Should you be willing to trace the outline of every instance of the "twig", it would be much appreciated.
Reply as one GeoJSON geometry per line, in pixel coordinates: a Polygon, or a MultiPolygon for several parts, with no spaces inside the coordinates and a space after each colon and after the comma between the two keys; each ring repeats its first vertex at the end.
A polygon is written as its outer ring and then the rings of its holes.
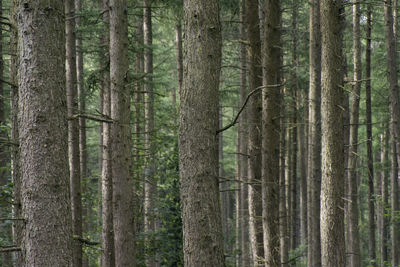
{"type": "Polygon", "coordinates": [[[90,246],[96,246],[100,244],[99,242],[92,241],[88,240],[76,235],[75,236],[74,234],[73,239],[79,241],[84,244],[90,246]]]}
{"type": "Polygon", "coordinates": [[[13,252],[17,251],[21,251],[21,247],[18,247],[15,246],[11,247],[4,247],[6,248],[0,247],[0,252],[2,253],[13,252]]]}
{"type": "Polygon", "coordinates": [[[92,115],[86,114],[76,114],[72,116],[67,119],[72,120],[78,118],[84,118],[95,121],[99,122],[112,123],[113,123],[113,120],[109,118],[104,117],[100,117],[92,115]]]}
{"type": "Polygon", "coordinates": [[[26,219],[23,218],[0,218],[0,221],[21,221],[19,220],[23,221],[26,219]]]}
{"type": "Polygon", "coordinates": [[[229,124],[221,129],[217,130],[216,133],[217,135],[222,132],[230,128],[236,124],[238,120],[240,115],[246,106],[251,96],[257,92],[262,89],[269,88],[281,87],[284,84],[277,84],[275,85],[270,85],[262,86],[258,87],[249,93],[246,98],[243,104],[233,121],[229,124]]]}

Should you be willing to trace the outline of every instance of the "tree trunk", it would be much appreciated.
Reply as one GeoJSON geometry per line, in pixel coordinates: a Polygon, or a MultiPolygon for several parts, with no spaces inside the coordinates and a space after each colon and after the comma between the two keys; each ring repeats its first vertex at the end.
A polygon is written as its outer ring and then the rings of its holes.
{"type": "Polygon", "coordinates": [[[353,89],[351,96],[350,132],[350,144],[348,153],[348,180],[350,197],[348,222],[349,226],[349,238],[350,267],[359,267],[361,263],[359,225],[358,185],[357,181],[358,179],[357,175],[358,143],[359,107],[360,99],[361,83],[362,73],[361,62],[360,17],[360,5],[354,0],[353,7],[353,71],[354,75],[353,78],[354,82],[353,89]]]}
{"type": "Polygon", "coordinates": [[[279,146],[280,124],[280,102],[281,98],[280,93],[280,84],[279,75],[280,57],[281,53],[280,48],[281,31],[280,26],[281,14],[280,1],[267,0],[265,5],[264,30],[264,47],[264,58],[263,63],[265,71],[265,81],[263,92],[262,133],[262,194],[263,212],[262,217],[263,223],[265,266],[268,267],[279,266],[281,262],[280,260],[279,227],[279,199],[279,146]]]}
{"type": "MultiPolygon", "coordinates": [[[[151,1],[145,0],[144,3],[144,43],[145,47],[144,56],[144,69],[145,77],[144,81],[145,101],[145,146],[147,153],[145,171],[144,194],[144,229],[146,236],[146,244],[151,247],[152,240],[151,235],[155,230],[155,218],[156,216],[154,206],[157,189],[157,182],[155,178],[155,163],[154,159],[155,155],[154,124],[154,105],[153,70],[153,59],[152,36],[151,1]]],[[[155,256],[154,251],[148,251],[146,256],[146,267],[155,267],[155,256]]]]}
{"type": "MultiPolygon", "coordinates": [[[[81,114],[85,113],[86,105],[86,95],[84,90],[83,69],[83,65],[82,36],[77,36],[75,44],[76,46],[76,60],[77,80],[78,112],[81,114]]],[[[81,180],[86,179],[87,181],[87,155],[86,132],[86,119],[82,117],[79,117],[79,147],[80,169],[80,176],[81,180]]],[[[92,203],[86,202],[82,209],[85,216],[87,220],[82,220],[83,225],[82,234],[90,232],[91,226],[90,217],[92,209],[90,208],[92,203]]],[[[75,0],[75,12],[76,16],[75,20],[76,24],[76,28],[81,27],[82,0],[75,0]]],[[[88,255],[84,254],[82,261],[82,266],[87,267],[89,266],[89,260],[88,255]]]]}
{"type": "MultiPolygon", "coordinates": [[[[241,114],[239,121],[240,152],[239,156],[240,160],[240,191],[241,195],[240,200],[240,212],[241,244],[241,253],[242,257],[241,266],[250,266],[249,233],[249,226],[248,221],[249,221],[248,198],[248,136],[248,123],[247,108],[245,108],[241,114]]],[[[247,74],[247,68],[246,45],[241,41],[240,48],[240,107],[244,104],[247,94],[246,78],[247,74]]],[[[246,34],[244,21],[245,19],[245,12],[246,8],[245,4],[245,0],[240,0],[240,14],[242,23],[240,23],[239,29],[241,40],[246,40],[246,34]]]]}
{"type": "Polygon", "coordinates": [[[389,186],[388,171],[390,167],[388,161],[389,134],[385,132],[381,140],[381,163],[382,167],[381,174],[381,182],[382,202],[382,206],[380,211],[382,219],[381,231],[381,256],[382,260],[380,265],[385,267],[389,260],[389,250],[388,245],[390,241],[389,232],[389,215],[387,210],[390,208],[389,203],[389,186]]]}
{"type": "Polygon", "coordinates": [[[322,44],[322,114],[321,118],[322,124],[322,173],[321,196],[321,244],[322,266],[330,267],[345,266],[344,220],[343,206],[344,178],[344,137],[343,127],[337,127],[343,124],[343,111],[341,106],[343,102],[343,93],[342,82],[343,78],[342,65],[342,31],[341,17],[342,11],[342,1],[326,0],[321,0],[321,22],[322,44]]]}
{"type": "Polygon", "coordinates": [[[397,68],[396,37],[394,34],[394,25],[396,25],[393,20],[392,6],[393,2],[392,0],[384,0],[385,26],[386,38],[387,60],[387,65],[388,79],[390,90],[390,117],[391,115],[390,123],[392,151],[392,159],[391,157],[392,164],[391,187],[391,201],[392,223],[392,265],[395,266],[399,265],[400,261],[400,254],[398,253],[400,242],[400,229],[399,221],[394,219],[399,210],[398,181],[398,168],[400,145],[399,139],[400,129],[400,123],[397,121],[400,116],[399,94],[397,68]]]}
{"type": "Polygon", "coordinates": [[[181,194],[184,249],[184,260],[185,266],[224,266],[223,239],[220,210],[218,183],[218,137],[216,133],[218,125],[218,92],[221,57],[221,38],[218,1],[212,0],[197,1],[193,0],[184,1],[185,41],[184,52],[185,56],[183,86],[181,96],[179,142],[181,194]]]}
{"type": "Polygon", "coordinates": [[[127,4],[126,0],[110,0],[110,72],[111,106],[111,117],[113,121],[111,128],[112,179],[113,187],[113,210],[115,261],[116,267],[129,266],[136,266],[135,244],[134,191],[133,180],[131,176],[131,156],[130,149],[131,141],[130,118],[130,92],[128,84],[129,61],[128,60],[128,41],[127,4]]]}
{"type": "Polygon", "coordinates": [[[308,266],[311,267],[321,266],[321,250],[320,227],[320,210],[321,178],[321,90],[321,41],[320,18],[320,0],[315,0],[311,3],[310,10],[310,72],[309,107],[309,135],[308,144],[309,148],[308,159],[308,175],[309,179],[308,186],[309,193],[308,222],[308,266]]]}
{"type": "MultiPolygon", "coordinates": [[[[288,229],[288,221],[287,198],[288,198],[287,191],[287,182],[286,178],[290,176],[288,167],[289,161],[289,154],[290,154],[288,142],[286,140],[290,140],[290,131],[286,125],[287,123],[286,116],[287,118],[286,109],[282,106],[280,118],[281,116],[280,149],[280,159],[279,166],[280,170],[279,181],[279,221],[280,243],[280,247],[281,257],[280,261],[282,267],[286,267],[289,265],[287,263],[289,258],[288,229]]],[[[282,99],[283,101],[283,94],[282,99]]]]}
{"type": "MultiPolygon", "coordinates": [[[[14,218],[22,218],[21,189],[22,184],[20,168],[20,148],[19,143],[18,114],[18,104],[19,100],[18,83],[18,79],[17,75],[18,71],[18,47],[17,4],[17,0],[12,0],[10,15],[10,22],[12,26],[10,29],[10,49],[11,53],[10,64],[10,73],[11,91],[10,95],[11,99],[11,139],[14,144],[11,147],[11,180],[13,184],[13,199],[12,214],[14,218]]],[[[20,247],[22,246],[23,230],[23,222],[18,220],[13,222],[13,240],[15,245],[20,247]]],[[[14,266],[23,266],[22,256],[21,252],[14,252],[13,257],[13,262],[14,266]]]]}
{"type": "MultiPolygon", "coordinates": [[[[248,131],[249,135],[248,148],[249,159],[248,172],[248,178],[249,184],[248,193],[249,215],[250,242],[254,267],[259,267],[264,264],[263,260],[264,254],[262,221],[261,175],[261,112],[262,108],[261,103],[261,93],[257,92],[249,99],[248,108],[248,131]]],[[[261,50],[261,46],[259,22],[258,16],[254,16],[258,11],[258,4],[256,1],[246,0],[246,14],[245,18],[247,34],[249,44],[248,49],[249,93],[262,85],[261,50]]]]}
{"type": "Polygon", "coordinates": [[[241,259],[242,255],[241,248],[241,235],[240,226],[241,222],[240,213],[241,213],[240,208],[240,202],[241,194],[240,187],[241,189],[240,176],[240,140],[241,142],[239,135],[237,135],[236,142],[235,166],[235,181],[236,179],[235,186],[235,250],[234,248],[235,254],[235,266],[237,267],[241,266],[241,259]]]}
{"type": "MultiPolygon", "coordinates": [[[[103,149],[102,178],[102,256],[101,261],[103,267],[115,267],[115,250],[114,241],[113,204],[112,200],[113,196],[112,160],[111,149],[111,123],[103,123],[103,149]]],[[[109,0],[103,0],[103,19],[105,26],[103,41],[105,60],[103,63],[103,78],[102,82],[103,98],[103,112],[106,117],[111,117],[111,102],[110,79],[110,73],[109,66],[110,62],[109,45],[110,40],[109,31],[109,24],[110,20],[109,15],[109,0]]]]}
{"type": "MultiPolygon", "coordinates": [[[[177,57],[176,55],[177,63],[177,68],[178,88],[178,93],[179,95],[182,89],[183,77],[183,62],[182,31],[182,26],[181,19],[179,16],[176,26],[176,49],[177,57]]],[[[178,107],[177,106],[176,95],[176,91],[173,87],[172,96],[172,103],[174,108],[178,107]]],[[[174,122],[177,127],[177,122],[174,118],[174,122]]]]}
{"type": "Polygon", "coordinates": [[[25,220],[24,239],[22,250],[24,257],[24,266],[28,267],[51,266],[71,266],[73,261],[72,254],[72,239],[71,206],[69,192],[67,125],[67,111],[65,89],[65,42],[64,1],[38,1],[26,3],[19,1],[18,6],[18,33],[20,46],[18,50],[19,62],[18,76],[19,92],[19,119],[21,158],[22,188],[22,212],[25,220]]]}
{"type": "Polygon", "coordinates": [[[371,99],[371,54],[372,48],[371,43],[372,21],[372,9],[371,5],[368,5],[367,16],[367,26],[366,55],[366,73],[365,71],[366,78],[366,82],[365,86],[366,90],[366,116],[367,128],[366,126],[367,134],[367,145],[368,167],[368,186],[369,190],[368,195],[369,223],[369,239],[368,243],[369,257],[370,263],[374,266],[376,266],[376,258],[375,221],[375,206],[374,183],[373,151],[372,122],[371,99]]]}

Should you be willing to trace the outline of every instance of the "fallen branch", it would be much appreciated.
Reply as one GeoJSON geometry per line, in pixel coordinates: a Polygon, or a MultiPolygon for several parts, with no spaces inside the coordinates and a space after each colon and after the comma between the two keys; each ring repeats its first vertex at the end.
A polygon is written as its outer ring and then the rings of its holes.
{"type": "Polygon", "coordinates": [[[99,242],[91,241],[87,239],[85,239],[79,236],[75,235],[74,234],[73,239],[79,241],[84,244],[90,246],[96,246],[101,244],[99,242]]]}
{"type": "Polygon", "coordinates": [[[0,253],[6,253],[10,252],[21,251],[21,247],[13,246],[9,247],[0,247],[0,253]]]}

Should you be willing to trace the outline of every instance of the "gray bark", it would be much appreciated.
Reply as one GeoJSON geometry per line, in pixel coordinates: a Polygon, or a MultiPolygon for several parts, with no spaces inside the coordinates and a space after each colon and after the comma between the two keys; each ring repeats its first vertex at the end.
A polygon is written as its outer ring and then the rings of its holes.
{"type": "Polygon", "coordinates": [[[280,97],[279,75],[280,57],[281,53],[280,48],[281,31],[280,27],[281,16],[280,1],[267,0],[264,9],[265,13],[264,20],[263,38],[264,42],[263,49],[263,66],[265,71],[264,88],[262,92],[263,103],[262,120],[262,193],[263,212],[262,216],[263,224],[263,231],[265,262],[266,267],[280,266],[279,219],[279,179],[279,150],[281,95],[280,97]]]}
{"type": "Polygon", "coordinates": [[[113,217],[114,231],[115,265],[118,267],[136,266],[135,228],[134,207],[134,186],[131,171],[131,155],[130,151],[131,147],[130,110],[130,94],[128,76],[129,69],[128,54],[128,43],[127,0],[110,0],[110,6],[109,10],[110,16],[110,78],[111,100],[111,117],[113,121],[111,128],[112,181],[113,197],[113,217]]]}
{"type": "Polygon", "coordinates": [[[184,55],[184,75],[181,96],[179,139],[180,171],[184,251],[184,260],[185,266],[224,266],[223,239],[220,210],[218,183],[218,137],[216,133],[218,125],[218,92],[221,57],[221,33],[218,1],[214,0],[197,1],[193,0],[184,1],[185,42],[184,55]]]}
{"type": "Polygon", "coordinates": [[[321,46],[320,11],[320,0],[313,0],[310,7],[310,69],[309,109],[308,152],[308,194],[310,198],[308,208],[308,267],[314,267],[321,266],[321,258],[320,215],[321,174],[321,88],[321,46]]]}
{"type": "Polygon", "coordinates": [[[399,139],[400,129],[400,123],[397,121],[400,116],[399,94],[397,68],[396,38],[395,33],[396,23],[394,22],[392,10],[392,4],[397,1],[388,0],[384,1],[385,24],[387,59],[387,65],[388,79],[390,90],[390,128],[392,152],[391,159],[392,164],[391,185],[391,200],[392,224],[392,229],[391,233],[392,241],[392,265],[397,266],[400,262],[400,255],[398,252],[400,244],[400,228],[399,221],[394,219],[399,210],[398,181],[398,168],[400,145],[399,139]]]}
{"type": "Polygon", "coordinates": [[[341,106],[343,102],[343,92],[342,83],[343,79],[342,64],[342,26],[341,22],[342,6],[342,1],[328,0],[321,0],[321,22],[322,44],[322,103],[321,107],[322,113],[321,119],[322,123],[322,172],[321,195],[321,244],[322,266],[330,267],[345,266],[344,219],[343,205],[344,179],[344,137],[343,127],[337,127],[343,124],[343,110],[341,106]]]}
{"type": "Polygon", "coordinates": [[[358,135],[359,113],[359,109],[362,73],[361,58],[360,13],[360,5],[354,0],[353,7],[353,78],[354,82],[353,89],[351,96],[350,130],[350,144],[348,152],[348,164],[347,169],[350,200],[348,208],[348,219],[349,229],[348,252],[350,256],[350,267],[359,267],[361,263],[360,246],[359,221],[358,188],[357,166],[358,154],[358,135]]]}
{"type": "MultiPolygon", "coordinates": [[[[102,170],[102,205],[102,255],[101,262],[103,267],[111,267],[115,266],[114,230],[113,221],[113,204],[112,200],[113,194],[112,164],[111,145],[111,124],[107,123],[103,123],[103,150],[102,157],[103,155],[102,170]]],[[[109,62],[110,58],[109,49],[109,0],[103,0],[103,7],[104,10],[103,19],[105,26],[103,41],[105,60],[103,67],[104,68],[102,84],[103,96],[103,112],[105,116],[111,117],[111,102],[110,79],[109,62]]]]}
{"type": "Polygon", "coordinates": [[[68,154],[67,131],[67,115],[65,79],[65,40],[64,1],[57,0],[52,2],[46,1],[23,2],[19,1],[17,9],[18,19],[18,50],[19,62],[18,66],[19,104],[19,126],[21,154],[22,193],[22,213],[25,225],[22,249],[24,257],[24,267],[36,267],[52,266],[69,267],[72,263],[72,239],[71,204],[69,194],[68,154]]]}
{"type": "MultiPolygon", "coordinates": [[[[258,267],[264,264],[263,260],[264,254],[263,235],[262,220],[261,175],[261,112],[262,108],[261,103],[261,92],[255,94],[249,99],[248,108],[248,130],[249,134],[248,147],[249,160],[248,171],[248,177],[249,185],[248,192],[249,216],[250,242],[254,267],[258,267]]],[[[248,80],[249,86],[248,91],[251,92],[262,85],[261,50],[261,46],[259,20],[258,16],[254,16],[258,11],[258,4],[256,1],[246,0],[246,13],[245,20],[248,40],[249,44],[248,51],[248,65],[249,75],[248,80]]]]}

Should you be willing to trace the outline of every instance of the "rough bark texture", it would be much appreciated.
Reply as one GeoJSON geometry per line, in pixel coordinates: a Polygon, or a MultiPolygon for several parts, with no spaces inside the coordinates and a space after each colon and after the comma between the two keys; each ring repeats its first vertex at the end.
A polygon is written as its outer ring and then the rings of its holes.
{"type": "MultiPolygon", "coordinates": [[[[178,93],[179,95],[182,89],[183,77],[183,53],[182,32],[182,24],[180,19],[178,19],[178,21],[176,25],[176,39],[177,67],[178,88],[178,93]]],[[[173,88],[172,97],[174,108],[176,105],[176,90],[174,89],[173,88]]]]}
{"type": "MultiPolygon", "coordinates": [[[[263,259],[264,255],[262,218],[261,177],[261,115],[262,108],[261,101],[261,92],[257,92],[249,99],[248,108],[248,130],[249,134],[248,147],[249,160],[248,171],[249,190],[248,192],[249,214],[250,242],[253,261],[253,266],[258,267],[264,265],[263,259]]],[[[248,91],[251,92],[262,85],[261,50],[261,46],[259,20],[258,16],[254,16],[258,11],[258,4],[256,1],[246,0],[246,14],[245,18],[247,37],[249,43],[248,50],[248,69],[249,73],[248,82],[249,86],[248,91]]]]}
{"type": "MultiPolygon", "coordinates": [[[[68,135],[69,157],[70,179],[73,231],[73,235],[80,237],[82,236],[82,213],[81,190],[80,164],[79,137],[79,122],[77,118],[68,120],[68,135]]],[[[76,55],[76,48],[75,43],[76,39],[75,18],[74,20],[75,12],[74,0],[67,0],[65,3],[65,12],[66,18],[65,22],[66,32],[66,81],[68,117],[71,118],[78,113],[77,82],[76,55]]],[[[82,243],[78,240],[74,240],[73,251],[73,265],[77,267],[82,266],[82,243]]]]}
{"type": "Polygon", "coordinates": [[[265,71],[264,88],[262,92],[263,101],[262,122],[262,192],[263,214],[262,214],[264,243],[265,267],[280,266],[279,219],[279,186],[279,147],[280,125],[280,102],[281,98],[280,93],[279,79],[280,63],[280,39],[281,35],[280,22],[281,18],[280,1],[267,0],[264,9],[265,13],[263,35],[264,41],[263,52],[263,64],[265,71]]]}
{"type": "Polygon", "coordinates": [[[179,141],[181,194],[184,248],[184,266],[224,266],[223,239],[221,223],[218,184],[218,137],[216,133],[218,125],[218,92],[221,57],[221,33],[218,0],[207,0],[201,1],[189,0],[184,2],[185,42],[184,55],[184,71],[183,86],[181,94],[179,141]]]}
{"type": "MultiPolygon", "coordinates": [[[[145,101],[145,147],[147,151],[144,174],[145,181],[144,182],[144,230],[146,234],[146,240],[148,246],[151,241],[151,234],[155,229],[155,213],[154,206],[157,189],[157,182],[155,178],[155,151],[154,128],[154,99],[153,72],[152,23],[151,14],[152,16],[151,1],[145,0],[144,3],[144,19],[143,26],[145,51],[144,52],[144,69],[145,77],[144,81],[145,101]]],[[[153,267],[156,265],[154,252],[148,251],[146,262],[146,267],[153,267]]]]}
{"type": "Polygon", "coordinates": [[[342,26],[341,22],[342,6],[342,1],[328,0],[321,0],[321,21],[322,43],[322,103],[321,107],[322,113],[322,173],[321,196],[321,244],[322,266],[330,267],[345,266],[344,219],[343,207],[344,177],[344,137],[343,127],[337,127],[343,124],[343,110],[341,106],[343,103],[343,93],[342,82],[343,78],[342,65],[342,54],[341,50],[342,42],[342,26]]]}
{"type": "MultiPolygon", "coordinates": [[[[10,49],[11,53],[10,64],[10,81],[12,85],[10,94],[11,100],[11,140],[15,145],[11,146],[11,171],[12,169],[11,177],[13,184],[13,199],[12,214],[14,218],[22,218],[21,189],[21,182],[22,184],[20,166],[20,146],[18,145],[19,141],[18,116],[18,103],[19,99],[18,84],[18,79],[17,75],[18,71],[18,45],[17,47],[18,40],[17,17],[17,0],[13,0],[12,2],[10,14],[10,22],[12,26],[10,34],[10,49]]],[[[16,246],[22,246],[23,225],[23,221],[13,221],[13,241],[16,246]]],[[[14,266],[21,266],[23,265],[21,252],[14,252],[13,257],[13,262],[14,266]]]]}
{"type": "Polygon", "coordinates": [[[365,55],[366,69],[365,73],[366,77],[366,82],[365,86],[366,90],[366,120],[367,124],[366,128],[367,134],[367,146],[368,168],[368,199],[369,221],[369,238],[368,243],[369,259],[372,265],[376,267],[376,244],[375,231],[376,227],[375,220],[375,206],[374,183],[374,177],[373,154],[373,149],[372,122],[371,99],[371,54],[372,48],[371,43],[372,21],[372,9],[371,5],[368,5],[367,18],[366,54],[365,55]]]}
{"type": "Polygon", "coordinates": [[[348,252],[350,256],[350,267],[359,267],[361,263],[360,246],[359,221],[358,188],[357,166],[358,156],[357,152],[358,150],[358,135],[359,113],[359,109],[362,73],[361,62],[360,15],[360,5],[354,0],[353,7],[353,78],[354,82],[353,89],[351,96],[350,130],[350,144],[348,154],[349,152],[347,171],[348,169],[347,177],[348,181],[350,198],[347,222],[349,225],[349,229],[348,252]]]}
{"type": "MultiPolygon", "coordinates": [[[[101,261],[103,267],[111,267],[115,266],[114,232],[113,221],[113,206],[112,198],[113,194],[112,169],[111,140],[111,124],[107,123],[103,123],[103,149],[102,178],[102,256],[101,261]]],[[[103,112],[105,116],[111,117],[111,102],[110,81],[109,62],[110,58],[109,49],[109,0],[103,0],[103,7],[104,12],[103,16],[103,20],[105,24],[105,29],[103,39],[103,43],[105,59],[103,67],[103,78],[102,82],[103,98],[103,112]]]]}
{"type": "Polygon", "coordinates": [[[321,183],[321,40],[320,17],[320,0],[313,0],[310,6],[310,68],[309,103],[309,111],[308,160],[308,194],[310,198],[308,203],[308,267],[314,267],[321,266],[321,250],[320,227],[320,205],[321,183]]]}
{"type": "Polygon", "coordinates": [[[130,118],[130,92],[128,84],[128,71],[129,67],[128,56],[128,41],[127,4],[126,0],[110,0],[110,78],[111,100],[111,117],[113,121],[111,128],[111,142],[112,166],[114,233],[115,263],[117,267],[136,266],[135,244],[134,191],[133,180],[131,174],[131,156],[130,149],[131,141],[130,118]]]}
{"type": "Polygon", "coordinates": [[[387,60],[387,65],[388,79],[390,90],[390,129],[392,148],[392,157],[391,194],[392,228],[391,236],[392,238],[392,265],[397,266],[400,262],[400,255],[398,252],[400,244],[400,225],[398,220],[393,220],[399,209],[398,182],[396,178],[398,175],[398,166],[400,146],[399,138],[400,130],[400,124],[398,120],[400,116],[399,94],[397,68],[396,37],[394,34],[394,29],[396,24],[393,20],[392,5],[394,2],[391,0],[384,0],[385,25],[387,60]]]}
{"type": "Polygon", "coordinates": [[[19,99],[19,119],[21,158],[22,188],[22,212],[25,220],[24,239],[22,250],[24,257],[24,266],[29,267],[55,266],[68,267],[72,264],[72,246],[71,205],[69,195],[68,153],[67,134],[67,111],[65,89],[65,42],[64,1],[57,0],[52,2],[47,1],[19,2],[17,10],[18,18],[18,32],[19,40],[18,45],[19,67],[18,71],[19,99]]]}

